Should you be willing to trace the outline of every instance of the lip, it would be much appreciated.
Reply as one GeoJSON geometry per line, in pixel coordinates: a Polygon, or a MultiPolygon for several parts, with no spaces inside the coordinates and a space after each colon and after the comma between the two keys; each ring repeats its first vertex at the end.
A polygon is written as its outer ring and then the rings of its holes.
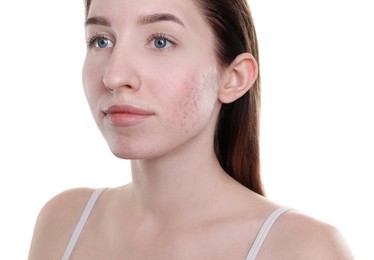
{"type": "Polygon", "coordinates": [[[109,120],[110,124],[116,127],[128,127],[136,125],[141,123],[147,119],[154,115],[154,113],[148,110],[147,110],[137,107],[130,105],[111,105],[103,111],[107,120],[109,120]]]}

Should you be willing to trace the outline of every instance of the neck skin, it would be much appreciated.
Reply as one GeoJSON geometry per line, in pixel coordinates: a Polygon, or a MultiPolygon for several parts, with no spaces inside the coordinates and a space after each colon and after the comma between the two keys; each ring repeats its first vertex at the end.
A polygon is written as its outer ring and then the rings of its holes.
{"type": "Polygon", "coordinates": [[[224,201],[231,203],[229,199],[234,190],[237,190],[240,185],[229,176],[221,167],[215,154],[213,146],[213,135],[215,123],[215,121],[210,130],[194,138],[161,158],[146,160],[135,160],[131,162],[132,170],[132,176],[133,182],[129,187],[132,194],[132,200],[136,210],[142,216],[150,216],[158,221],[164,221],[177,223],[187,218],[192,218],[206,214],[219,214],[224,201]]]}

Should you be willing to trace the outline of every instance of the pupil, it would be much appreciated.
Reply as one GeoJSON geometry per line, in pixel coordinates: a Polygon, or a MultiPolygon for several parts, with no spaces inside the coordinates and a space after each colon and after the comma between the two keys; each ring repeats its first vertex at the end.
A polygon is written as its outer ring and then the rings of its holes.
{"type": "Polygon", "coordinates": [[[100,39],[98,43],[99,47],[104,48],[107,46],[107,40],[105,39],[100,39]]]}
{"type": "Polygon", "coordinates": [[[158,48],[162,48],[166,46],[166,40],[164,39],[157,39],[155,43],[156,47],[158,48]]]}

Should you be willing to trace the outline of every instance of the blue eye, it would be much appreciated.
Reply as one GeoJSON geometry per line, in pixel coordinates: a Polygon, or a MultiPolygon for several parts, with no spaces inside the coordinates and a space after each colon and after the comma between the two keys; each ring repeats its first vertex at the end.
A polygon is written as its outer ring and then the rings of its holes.
{"type": "Polygon", "coordinates": [[[151,36],[151,47],[153,48],[160,49],[164,49],[172,47],[174,45],[175,45],[173,41],[168,38],[165,34],[156,34],[151,36]]]}
{"type": "Polygon", "coordinates": [[[155,48],[165,48],[167,46],[168,42],[168,40],[163,38],[157,38],[154,40],[154,44],[155,48]]]}
{"type": "Polygon", "coordinates": [[[95,46],[98,48],[108,48],[113,47],[113,45],[109,39],[103,38],[99,38],[101,39],[97,39],[96,42],[95,46]]]}
{"type": "Polygon", "coordinates": [[[89,39],[87,43],[89,48],[93,48],[94,47],[99,49],[112,48],[114,45],[112,41],[106,37],[104,36],[99,35],[95,35],[89,39]]]}

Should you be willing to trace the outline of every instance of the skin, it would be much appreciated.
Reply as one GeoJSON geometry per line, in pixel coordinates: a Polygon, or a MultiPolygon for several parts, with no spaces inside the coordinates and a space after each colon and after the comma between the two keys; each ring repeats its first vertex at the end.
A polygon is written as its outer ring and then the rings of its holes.
{"type": "MultiPolygon", "coordinates": [[[[251,54],[241,54],[228,68],[219,68],[214,51],[214,37],[211,29],[192,1],[166,0],[94,0],[87,17],[100,17],[100,25],[91,23],[86,26],[87,39],[96,35],[105,36],[104,41],[97,41],[88,49],[83,71],[83,85],[94,118],[113,153],[120,158],[131,159],[133,183],[124,186],[106,190],[99,199],[83,231],[71,259],[244,259],[265,218],[279,206],[247,189],[228,176],[219,165],[213,149],[213,139],[218,113],[222,103],[232,102],[245,93],[257,77],[257,65],[251,54]],[[149,115],[138,124],[130,126],[115,126],[103,111],[112,104],[119,105],[128,105],[148,111],[149,115]],[[142,17],[159,13],[170,13],[181,22],[167,21],[140,23],[142,17]],[[162,48],[157,48],[151,34],[167,34],[174,43],[169,42],[162,48]]],[[[270,232],[257,259],[354,259],[340,234],[335,228],[294,211],[290,211],[280,217],[270,232]]],[[[75,189],[60,194],[47,203],[39,215],[28,259],[60,259],[92,190],[88,189],[75,189]]]]}

